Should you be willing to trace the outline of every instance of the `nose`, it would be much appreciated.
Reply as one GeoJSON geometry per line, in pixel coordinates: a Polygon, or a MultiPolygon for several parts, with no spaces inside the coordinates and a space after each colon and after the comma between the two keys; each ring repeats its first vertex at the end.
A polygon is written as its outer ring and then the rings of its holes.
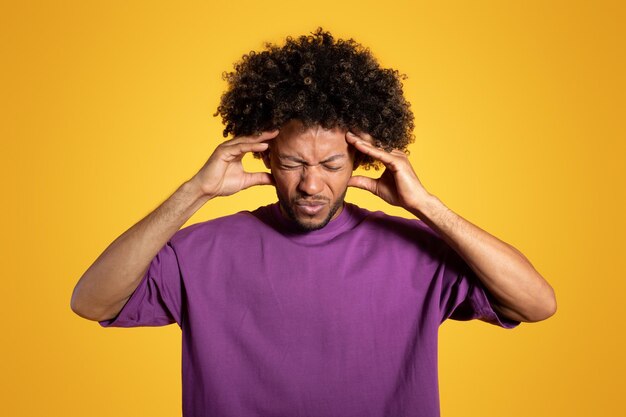
{"type": "Polygon", "coordinates": [[[307,166],[303,167],[302,172],[298,186],[298,190],[303,194],[312,196],[320,193],[323,189],[323,180],[318,166],[307,166]]]}

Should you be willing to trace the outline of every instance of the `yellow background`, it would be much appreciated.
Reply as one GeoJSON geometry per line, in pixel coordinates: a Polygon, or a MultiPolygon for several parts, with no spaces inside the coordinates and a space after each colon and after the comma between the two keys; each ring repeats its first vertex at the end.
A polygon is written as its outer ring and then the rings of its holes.
{"type": "MultiPolygon", "coordinates": [[[[556,288],[560,310],[551,320],[506,331],[478,322],[447,322],[441,329],[440,376],[442,416],[609,416],[623,413],[625,272],[626,87],[624,9],[620,1],[470,1],[464,2],[324,1],[263,1],[202,2],[64,1],[3,2],[0,8],[0,115],[2,203],[1,232],[3,329],[0,347],[0,416],[117,416],[152,417],[181,415],[179,327],[123,329],[105,329],[70,312],[70,293],[81,274],[114,238],[149,212],[199,169],[221,138],[221,122],[212,116],[224,86],[220,74],[245,52],[262,47],[262,43],[312,31],[320,25],[341,37],[352,37],[371,48],[383,64],[408,74],[405,90],[416,116],[416,140],[410,159],[426,187],[459,214],[520,249],[556,288]]],[[[274,201],[273,189],[260,187],[207,204],[188,223],[194,223],[274,201]]],[[[348,199],[366,207],[407,215],[360,191],[351,190],[348,199]]],[[[246,160],[249,169],[261,169],[257,160],[246,160]]]]}

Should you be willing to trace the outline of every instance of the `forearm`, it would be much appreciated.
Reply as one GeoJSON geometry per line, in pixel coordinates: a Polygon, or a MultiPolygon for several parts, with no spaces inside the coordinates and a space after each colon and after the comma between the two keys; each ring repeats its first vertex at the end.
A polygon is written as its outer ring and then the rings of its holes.
{"type": "Polygon", "coordinates": [[[528,322],[543,320],[551,316],[556,311],[556,303],[553,289],[537,271],[523,254],[513,247],[457,215],[434,196],[428,196],[420,206],[409,210],[441,235],[445,242],[453,248],[469,265],[495,300],[494,308],[511,319],[528,322]]]}
{"type": "Polygon", "coordinates": [[[182,226],[209,198],[203,194],[193,181],[188,181],[179,187],[171,196],[152,212],[113,241],[82,276],[74,289],[71,300],[72,310],[81,316],[93,320],[104,320],[116,316],[137,287],[145,274],[151,261],[167,242],[182,226]]]}
{"type": "Polygon", "coordinates": [[[556,311],[556,303],[553,290],[550,286],[519,251],[457,215],[449,209],[436,197],[428,193],[421,183],[404,152],[398,150],[386,151],[375,146],[376,140],[370,135],[364,132],[357,134],[349,131],[345,140],[354,146],[360,152],[382,162],[386,169],[382,176],[377,179],[354,175],[349,182],[350,186],[368,190],[391,204],[403,207],[422,220],[441,235],[445,242],[453,248],[469,265],[495,300],[494,308],[508,317],[520,321],[538,321],[550,317],[556,311]]]}

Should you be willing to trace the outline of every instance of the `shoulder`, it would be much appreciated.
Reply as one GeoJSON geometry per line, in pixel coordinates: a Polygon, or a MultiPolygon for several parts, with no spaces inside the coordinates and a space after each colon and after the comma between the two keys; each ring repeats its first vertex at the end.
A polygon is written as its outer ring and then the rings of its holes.
{"type": "Polygon", "coordinates": [[[377,247],[384,247],[395,253],[419,253],[434,260],[440,260],[450,258],[452,250],[435,230],[431,228],[424,222],[416,218],[408,218],[390,215],[381,211],[371,211],[353,205],[349,208],[362,218],[357,228],[361,231],[357,234],[361,240],[375,243],[377,247]]]}
{"type": "Polygon", "coordinates": [[[412,240],[422,237],[425,239],[440,239],[439,235],[424,222],[416,218],[407,218],[398,216],[390,215],[382,211],[372,211],[362,208],[348,202],[347,208],[352,212],[354,216],[361,219],[360,224],[364,227],[376,232],[400,236],[401,237],[408,237],[412,240]]]}
{"type": "Polygon", "coordinates": [[[176,232],[170,240],[173,245],[190,244],[195,244],[209,240],[213,241],[230,236],[241,236],[243,232],[248,235],[252,234],[256,230],[266,228],[267,224],[263,220],[265,212],[268,210],[268,206],[264,206],[252,211],[241,211],[237,213],[193,224],[182,229],[176,232]]]}

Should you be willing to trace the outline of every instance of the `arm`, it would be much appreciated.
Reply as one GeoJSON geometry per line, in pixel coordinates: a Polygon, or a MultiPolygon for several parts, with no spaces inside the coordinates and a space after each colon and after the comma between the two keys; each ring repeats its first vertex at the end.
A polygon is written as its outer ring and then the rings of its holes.
{"type": "Polygon", "coordinates": [[[214,197],[231,195],[243,189],[256,185],[268,185],[274,183],[269,173],[246,173],[240,161],[247,152],[261,152],[267,149],[267,141],[276,136],[279,131],[275,131],[256,136],[236,138],[221,144],[195,176],[183,184],[164,202],[156,209],[113,241],[87,270],[80,279],[74,289],[71,299],[71,308],[77,314],[87,319],[99,321],[115,317],[126,303],[143,278],[152,260],[167,242],[197,210],[214,197]]]}
{"type": "Polygon", "coordinates": [[[449,209],[436,197],[427,192],[419,180],[405,154],[397,150],[387,152],[372,145],[374,141],[370,135],[360,132],[356,135],[349,132],[345,139],[359,151],[380,161],[387,167],[381,177],[376,179],[354,175],[349,182],[350,186],[368,190],[393,205],[401,206],[422,220],[441,235],[444,241],[456,251],[469,265],[495,300],[494,309],[503,315],[516,321],[533,322],[543,320],[554,314],[556,310],[556,301],[553,289],[537,271],[523,254],[513,247],[469,222],[449,209]]]}

